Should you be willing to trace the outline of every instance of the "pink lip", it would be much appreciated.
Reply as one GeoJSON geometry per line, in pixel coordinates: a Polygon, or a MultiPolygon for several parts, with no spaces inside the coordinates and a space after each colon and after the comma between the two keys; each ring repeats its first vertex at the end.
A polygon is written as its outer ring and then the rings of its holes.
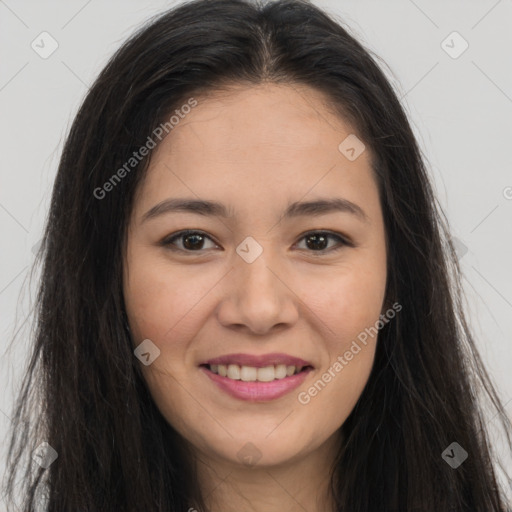
{"type": "Polygon", "coordinates": [[[273,353],[259,356],[255,355],[238,353],[234,354],[229,354],[211,359],[202,363],[202,365],[223,364],[223,365],[236,364],[240,366],[249,366],[259,368],[282,364],[289,366],[303,367],[304,366],[312,366],[312,364],[305,360],[282,353],[273,353]]]}
{"type": "Polygon", "coordinates": [[[233,380],[219,375],[212,372],[205,366],[201,366],[200,370],[204,372],[219,388],[233,397],[252,402],[262,402],[276,399],[290,392],[301,384],[313,369],[310,367],[297,374],[287,377],[269,382],[261,382],[255,381],[251,382],[247,382],[239,380],[233,380]]]}

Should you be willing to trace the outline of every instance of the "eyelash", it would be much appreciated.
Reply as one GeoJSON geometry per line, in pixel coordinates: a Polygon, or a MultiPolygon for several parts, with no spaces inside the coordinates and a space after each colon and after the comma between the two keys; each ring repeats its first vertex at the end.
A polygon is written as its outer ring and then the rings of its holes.
{"type": "MultiPolygon", "coordinates": [[[[314,251],[305,249],[315,255],[321,256],[327,253],[336,252],[346,246],[351,247],[356,247],[353,243],[340,235],[329,231],[311,231],[304,234],[299,240],[300,241],[309,236],[315,235],[319,235],[319,234],[338,241],[340,245],[333,248],[314,251]]],[[[200,235],[216,243],[213,239],[201,231],[193,230],[183,230],[167,237],[160,242],[161,245],[172,251],[192,254],[193,253],[200,253],[208,249],[200,249],[196,251],[182,249],[172,245],[174,241],[180,238],[191,235],[200,235]]]]}

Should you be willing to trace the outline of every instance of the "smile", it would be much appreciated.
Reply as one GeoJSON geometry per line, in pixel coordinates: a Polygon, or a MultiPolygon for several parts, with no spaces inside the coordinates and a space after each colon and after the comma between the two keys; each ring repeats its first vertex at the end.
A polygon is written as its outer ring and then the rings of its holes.
{"type": "Polygon", "coordinates": [[[309,373],[314,369],[310,366],[281,365],[261,367],[240,366],[235,364],[225,365],[206,365],[199,366],[201,370],[223,391],[235,398],[247,401],[256,402],[270,401],[284,396],[302,384],[309,373]]]}

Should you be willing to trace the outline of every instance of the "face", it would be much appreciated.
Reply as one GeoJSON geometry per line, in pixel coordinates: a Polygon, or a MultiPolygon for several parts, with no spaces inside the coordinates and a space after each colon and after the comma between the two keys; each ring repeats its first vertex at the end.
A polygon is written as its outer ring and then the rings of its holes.
{"type": "Polygon", "coordinates": [[[386,251],[384,226],[378,190],[370,165],[370,152],[352,138],[341,144],[354,131],[340,119],[329,112],[320,93],[308,88],[269,85],[235,89],[228,95],[211,96],[197,103],[154,151],[146,179],[138,192],[129,225],[124,275],[125,302],[135,348],[143,342],[146,364],[140,363],[154,402],[167,420],[203,457],[240,465],[251,459],[261,465],[285,464],[311,454],[333,440],[362,393],[373,364],[377,335],[368,329],[376,325],[382,312],[386,282],[386,251]],[[224,206],[224,212],[219,208],[172,208],[169,200],[213,201],[224,206]],[[321,204],[305,206],[291,204],[338,200],[336,209],[321,204]]]}

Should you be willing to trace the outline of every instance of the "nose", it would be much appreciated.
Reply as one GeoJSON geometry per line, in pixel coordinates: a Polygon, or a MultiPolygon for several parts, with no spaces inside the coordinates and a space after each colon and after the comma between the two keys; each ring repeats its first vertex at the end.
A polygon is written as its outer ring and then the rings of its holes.
{"type": "Polygon", "coordinates": [[[229,285],[226,287],[217,310],[217,316],[220,323],[227,328],[236,329],[240,331],[245,330],[252,334],[263,335],[268,334],[274,330],[292,326],[299,318],[299,297],[293,290],[293,283],[290,278],[290,274],[286,272],[276,264],[275,260],[271,261],[264,252],[253,263],[248,263],[242,259],[235,260],[234,267],[229,274],[229,285]]]}

